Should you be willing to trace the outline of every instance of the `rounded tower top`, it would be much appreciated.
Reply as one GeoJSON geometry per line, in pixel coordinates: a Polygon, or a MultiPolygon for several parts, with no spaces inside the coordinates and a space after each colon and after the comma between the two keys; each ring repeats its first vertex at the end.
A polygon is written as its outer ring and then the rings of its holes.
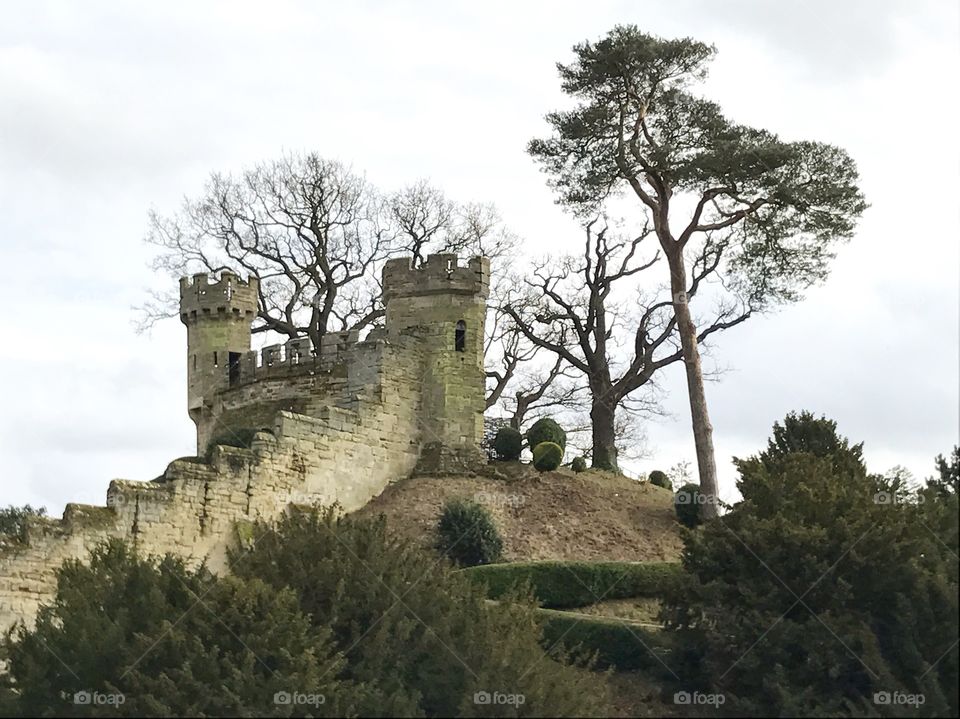
{"type": "Polygon", "coordinates": [[[199,273],[180,279],[180,319],[185,324],[190,324],[204,317],[216,317],[222,314],[239,315],[252,317],[256,315],[258,304],[258,278],[251,276],[246,282],[229,270],[222,270],[219,277],[211,277],[206,273],[199,273]]]}

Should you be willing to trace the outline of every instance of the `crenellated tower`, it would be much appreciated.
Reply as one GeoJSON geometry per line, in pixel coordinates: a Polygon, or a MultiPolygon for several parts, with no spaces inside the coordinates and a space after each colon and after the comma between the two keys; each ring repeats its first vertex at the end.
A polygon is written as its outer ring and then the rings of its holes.
{"type": "Polygon", "coordinates": [[[230,386],[239,376],[242,360],[251,349],[251,325],[256,317],[258,305],[258,280],[254,276],[245,282],[229,270],[222,270],[218,279],[202,273],[180,279],[180,318],[187,328],[188,368],[188,413],[198,427],[198,453],[202,453],[206,448],[199,445],[204,438],[208,411],[216,394],[230,386]]]}
{"type": "Polygon", "coordinates": [[[389,260],[382,271],[383,300],[386,310],[386,331],[390,334],[415,332],[419,336],[423,358],[421,389],[421,460],[419,470],[425,472],[446,472],[466,468],[481,460],[480,447],[483,430],[483,413],[485,408],[484,327],[490,276],[489,258],[473,257],[462,267],[455,254],[432,254],[422,267],[413,267],[409,258],[389,260]]]}

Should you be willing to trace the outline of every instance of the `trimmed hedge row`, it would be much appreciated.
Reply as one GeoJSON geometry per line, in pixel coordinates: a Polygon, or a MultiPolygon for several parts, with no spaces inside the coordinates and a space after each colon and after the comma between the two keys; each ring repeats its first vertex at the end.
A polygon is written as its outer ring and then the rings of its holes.
{"type": "Polygon", "coordinates": [[[487,586],[489,598],[496,599],[505,595],[514,586],[528,583],[534,595],[543,607],[560,609],[580,607],[595,603],[599,599],[617,599],[648,596],[659,597],[679,579],[682,569],[678,563],[657,562],[651,563],[562,561],[541,561],[496,564],[474,567],[464,570],[470,578],[487,586]]]}
{"type": "Polygon", "coordinates": [[[538,612],[543,628],[542,644],[547,650],[559,643],[566,650],[577,654],[596,655],[597,668],[602,669],[613,667],[621,671],[642,670],[653,676],[672,678],[670,671],[667,667],[674,665],[678,639],[674,633],[652,629],[612,618],[597,617],[541,608],[538,612]]]}

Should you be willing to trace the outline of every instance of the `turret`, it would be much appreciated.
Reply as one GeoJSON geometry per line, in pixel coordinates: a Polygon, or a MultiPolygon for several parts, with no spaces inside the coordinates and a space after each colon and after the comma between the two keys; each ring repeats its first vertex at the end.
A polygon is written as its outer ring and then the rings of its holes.
{"type": "Polygon", "coordinates": [[[258,280],[254,276],[244,282],[229,270],[222,270],[219,279],[202,273],[180,279],[180,318],[187,328],[188,368],[188,412],[198,428],[198,452],[202,452],[207,438],[202,436],[206,410],[211,405],[214,395],[239,380],[242,359],[251,348],[251,326],[256,316],[258,304],[258,280]]]}
{"type": "Polygon", "coordinates": [[[386,329],[388,333],[402,333],[415,330],[420,339],[424,359],[421,389],[421,471],[454,471],[479,459],[483,427],[483,413],[485,408],[484,329],[490,274],[489,259],[474,256],[463,267],[455,254],[432,254],[423,266],[414,268],[409,259],[393,259],[385,264],[382,275],[383,298],[386,309],[386,329]]]}

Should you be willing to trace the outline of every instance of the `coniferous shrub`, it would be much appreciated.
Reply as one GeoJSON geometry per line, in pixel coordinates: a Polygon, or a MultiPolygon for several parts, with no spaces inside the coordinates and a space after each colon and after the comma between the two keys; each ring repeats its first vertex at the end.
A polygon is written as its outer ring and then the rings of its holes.
{"type": "Polygon", "coordinates": [[[653,485],[670,490],[672,489],[672,483],[666,474],[659,470],[654,470],[649,473],[648,481],[653,485]]]}
{"type": "Polygon", "coordinates": [[[19,628],[5,645],[9,675],[0,679],[0,694],[4,694],[0,714],[26,716],[273,716],[284,709],[284,696],[307,692],[323,698],[306,708],[315,716],[356,715],[360,703],[357,685],[338,679],[344,664],[332,642],[330,629],[313,625],[301,611],[297,596],[287,588],[271,586],[256,578],[215,577],[204,568],[190,570],[181,558],[142,558],[120,541],[112,540],[93,550],[88,565],[71,559],[58,572],[56,601],[41,608],[34,629],[19,628]]]}
{"type": "Polygon", "coordinates": [[[493,443],[493,447],[499,460],[519,460],[523,449],[523,435],[517,430],[511,427],[502,427],[497,432],[493,443]]]}
{"type": "Polygon", "coordinates": [[[545,442],[551,442],[556,444],[565,450],[566,444],[566,433],[557,422],[549,418],[541,418],[530,427],[526,434],[527,443],[531,451],[539,444],[545,442]]]}
{"type": "Polygon", "coordinates": [[[818,716],[957,715],[958,652],[957,497],[955,488],[941,494],[929,485],[915,493],[898,490],[889,478],[869,474],[859,457],[859,447],[836,434],[835,423],[810,417],[779,424],[765,453],[736,462],[741,499],[723,517],[686,536],[683,562],[686,578],[664,604],[664,617],[670,628],[695,634],[690,646],[705,673],[706,691],[721,691],[729,698],[725,709],[735,716],[818,716]],[[757,627],[766,627],[763,641],[757,642],[757,627]]]}
{"type": "Polygon", "coordinates": [[[689,528],[694,528],[702,523],[700,486],[695,483],[686,483],[679,488],[674,497],[674,505],[677,518],[680,523],[689,528]]]}
{"type": "Polygon", "coordinates": [[[527,596],[515,595],[495,604],[488,603],[484,589],[425,550],[388,533],[385,519],[338,518],[333,509],[285,515],[275,523],[257,523],[253,531],[260,539],[248,550],[231,554],[231,564],[237,574],[261,578],[269,584],[290,587],[299,596],[301,609],[319,626],[329,626],[347,661],[342,678],[365,682],[364,703],[358,710],[359,716],[470,716],[492,714],[539,716],[610,716],[605,677],[570,667],[568,656],[556,653],[555,642],[541,647],[541,630],[535,603],[527,596]],[[479,706],[474,695],[496,691],[524,696],[522,707],[479,706]]]}
{"type": "Polygon", "coordinates": [[[436,547],[442,553],[460,566],[473,566],[498,562],[502,555],[503,543],[492,517],[487,509],[473,500],[453,499],[444,505],[436,530],[436,547]]]}
{"type": "Polygon", "coordinates": [[[574,472],[579,473],[587,470],[587,464],[585,458],[581,456],[574,458],[571,464],[571,468],[574,472]]]}
{"type": "Polygon", "coordinates": [[[533,466],[540,472],[556,470],[562,462],[563,456],[563,448],[558,444],[551,442],[541,442],[534,447],[533,452],[533,466]]]}

